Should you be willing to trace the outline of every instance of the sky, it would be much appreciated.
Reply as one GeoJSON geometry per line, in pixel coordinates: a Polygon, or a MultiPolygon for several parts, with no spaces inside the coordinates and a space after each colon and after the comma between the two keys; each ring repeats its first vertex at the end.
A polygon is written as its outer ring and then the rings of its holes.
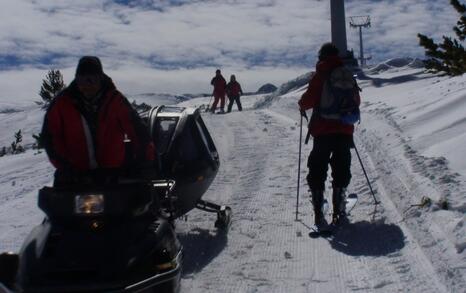
{"type": "MultiPolygon", "coordinates": [[[[0,20],[0,96],[36,99],[42,80],[49,69],[58,69],[63,73],[65,83],[71,82],[78,59],[84,55],[96,55],[102,59],[105,72],[114,79],[119,90],[129,95],[152,92],[173,94],[211,92],[210,80],[219,67],[227,79],[234,73],[245,91],[255,91],[262,85],[269,82],[278,85],[310,70],[315,64],[318,49],[322,43],[330,41],[330,1],[323,0],[128,0],[1,0],[0,20]]],[[[437,40],[444,34],[451,34],[451,29],[459,17],[447,0],[346,0],[346,16],[370,15],[372,26],[364,31],[365,55],[373,58],[368,63],[376,63],[390,58],[405,56],[423,58],[424,52],[418,45],[417,33],[427,34],[437,40]]],[[[348,49],[354,48],[355,55],[359,54],[358,31],[347,26],[348,49]]]]}

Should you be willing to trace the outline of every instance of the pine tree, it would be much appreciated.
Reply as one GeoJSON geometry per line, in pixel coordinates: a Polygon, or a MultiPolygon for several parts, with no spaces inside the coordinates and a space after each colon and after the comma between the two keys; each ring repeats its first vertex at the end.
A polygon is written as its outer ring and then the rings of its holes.
{"type": "MultiPolygon", "coordinates": [[[[466,72],[466,50],[458,40],[450,37],[443,36],[443,43],[437,44],[430,38],[424,35],[418,34],[420,45],[426,49],[425,54],[430,58],[425,61],[425,67],[431,72],[444,72],[449,75],[460,75],[466,72]]],[[[450,0],[450,4],[454,7],[457,12],[461,14],[460,20],[458,20],[457,25],[452,28],[458,37],[460,41],[464,41],[466,37],[466,5],[461,4],[458,0],[450,0]]]]}
{"type": "Polygon", "coordinates": [[[451,3],[454,7],[462,16],[461,16],[460,20],[458,20],[457,24],[458,25],[453,28],[456,34],[461,41],[464,41],[466,37],[466,15],[465,17],[466,10],[466,6],[461,4],[460,4],[458,0],[451,0],[451,3]]]}
{"type": "Polygon", "coordinates": [[[35,140],[35,144],[34,142],[33,147],[35,149],[40,149],[44,148],[43,142],[43,138],[40,132],[39,134],[35,135],[37,134],[32,134],[32,136],[35,140]]]}
{"type": "Polygon", "coordinates": [[[18,154],[24,152],[24,149],[21,144],[22,140],[22,134],[20,129],[19,131],[14,134],[15,140],[15,141],[11,143],[11,150],[12,154],[18,154]]]}
{"type": "Polygon", "coordinates": [[[59,93],[64,87],[63,76],[59,70],[55,70],[51,69],[48,73],[46,77],[43,81],[39,94],[43,101],[36,103],[41,105],[43,109],[46,109],[58,92],[59,93]]]}

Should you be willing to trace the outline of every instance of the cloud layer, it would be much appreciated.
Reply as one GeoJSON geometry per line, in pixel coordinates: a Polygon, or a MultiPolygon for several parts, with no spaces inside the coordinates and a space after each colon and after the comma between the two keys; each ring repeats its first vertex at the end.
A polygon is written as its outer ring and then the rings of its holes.
{"type": "MultiPolygon", "coordinates": [[[[106,71],[131,93],[155,91],[177,93],[210,91],[209,80],[215,68],[222,68],[227,75],[235,73],[248,91],[256,90],[262,84],[268,82],[280,83],[296,76],[313,67],[319,46],[330,39],[329,1],[295,0],[290,1],[268,0],[103,0],[3,0],[0,15],[0,55],[1,77],[0,86],[14,84],[8,81],[9,73],[19,71],[32,78],[38,71],[43,70],[41,78],[49,68],[57,68],[65,72],[65,79],[68,83],[73,77],[74,68],[79,57],[83,55],[96,55],[101,57],[106,71]]],[[[372,63],[399,56],[423,57],[416,35],[420,32],[437,38],[449,32],[459,17],[447,1],[413,0],[346,0],[346,16],[361,15],[371,15],[372,27],[364,30],[365,54],[372,56],[372,63]]],[[[348,45],[359,55],[358,32],[347,25],[348,45]]],[[[15,91],[12,86],[9,90],[13,95],[15,91]]],[[[23,86],[24,95],[29,95],[23,86]]]]}

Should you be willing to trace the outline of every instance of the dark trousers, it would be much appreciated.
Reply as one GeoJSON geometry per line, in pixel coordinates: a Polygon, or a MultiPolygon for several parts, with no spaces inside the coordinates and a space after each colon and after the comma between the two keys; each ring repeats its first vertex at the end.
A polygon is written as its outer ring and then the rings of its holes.
{"type": "Polygon", "coordinates": [[[349,185],[351,177],[351,153],[350,149],[354,146],[352,135],[334,134],[315,137],[313,141],[313,148],[308,159],[308,163],[309,173],[307,177],[307,180],[311,190],[325,190],[325,183],[327,176],[328,165],[330,164],[332,171],[331,175],[333,179],[332,185],[335,187],[345,188],[349,185]]]}
{"type": "Polygon", "coordinates": [[[242,106],[240,100],[240,96],[231,96],[233,97],[229,97],[229,101],[228,108],[227,112],[231,112],[232,108],[234,102],[236,102],[237,106],[239,111],[242,111],[242,106]]]}
{"type": "Polygon", "coordinates": [[[224,109],[225,99],[225,95],[214,95],[214,101],[212,106],[211,109],[212,112],[216,112],[215,111],[217,107],[218,102],[220,101],[220,107],[222,111],[224,109]]]}

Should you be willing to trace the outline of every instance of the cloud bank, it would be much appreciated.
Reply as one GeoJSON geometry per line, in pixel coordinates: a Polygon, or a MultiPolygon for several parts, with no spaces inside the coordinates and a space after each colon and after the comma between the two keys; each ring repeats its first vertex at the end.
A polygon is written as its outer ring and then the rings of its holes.
{"type": "MultiPolygon", "coordinates": [[[[5,89],[3,94],[22,96],[36,95],[38,88],[29,83],[22,85],[17,81],[11,81],[12,77],[24,76],[25,81],[38,80],[38,85],[49,68],[56,68],[64,72],[66,83],[71,81],[78,58],[83,55],[96,55],[102,58],[104,68],[115,80],[122,91],[131,93],[154,92],[184,93],[189,92],[207,92],[211,90],[209,82],[216,68],[221,68],[225,75],[236,74],[246,91],[253,91],[266,82],[280,83],[304,73],[314,66],[317,50],[322,43],[330,40],[330,12],[329,1],[295,0],[290,1],[268,0],[103,0],[3,0],[0,15],[0,86],[5,89]]],[[[450,32],[459,17],[447,1],[413,0],[346,0],[346,16],[371,15],[372,27],[364,30],[365,54],[372,57],[371,63],[402,56],[423,57],[423,50],[418,46],[417,33],[422,33],[438,38],[450,32]]],[[[347,25],[348,47],[359,53],[358,32],[347,25]]]]}

